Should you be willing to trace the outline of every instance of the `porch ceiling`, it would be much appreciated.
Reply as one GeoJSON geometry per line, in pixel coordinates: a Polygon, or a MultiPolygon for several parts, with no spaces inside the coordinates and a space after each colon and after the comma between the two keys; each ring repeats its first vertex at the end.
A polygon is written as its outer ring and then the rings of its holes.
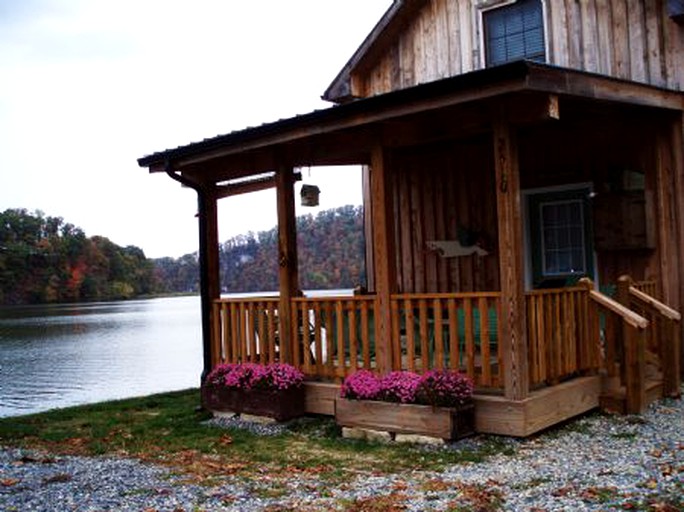
{"type": "Polygon", "coordinates": [[[295,167],[325,165],[369,164],[372,147],[400,147],[441,139],[452,138],[490,130],[494,119],[503,113],[510,122],[518,124],[541,121],[549,118],[551,98],[558,97],[562,101],[572,98],[588,103],[594,109],[610,103],[680,111],[684,109],[684,94],[640,84],[525,61],[521,61],[437,81],[398,91],[223,135],[140,158],[137,163],[153,172],[163,172],[169,167],[203,183],[216,183],[224,180],[258,174],[283,166],[295,167]]]}

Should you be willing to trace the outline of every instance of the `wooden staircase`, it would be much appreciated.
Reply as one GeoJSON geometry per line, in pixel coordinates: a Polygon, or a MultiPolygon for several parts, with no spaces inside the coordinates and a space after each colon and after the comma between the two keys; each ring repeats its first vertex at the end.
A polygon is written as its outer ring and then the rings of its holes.
{"type": "Polygon", "coordinates": [[[630,325],[606,326],[603,336],[604,363],[601,374],[601,387],[600,406],[605,411],[623,414],[643,412],[649,404],[665,396],[680,396],[680,362],[681,338],[679,324],[681,317],[679,313],[656,299],[641,289],[627,276],[619,278],[616,298],[618,303],[643,320],[630,325]]]}

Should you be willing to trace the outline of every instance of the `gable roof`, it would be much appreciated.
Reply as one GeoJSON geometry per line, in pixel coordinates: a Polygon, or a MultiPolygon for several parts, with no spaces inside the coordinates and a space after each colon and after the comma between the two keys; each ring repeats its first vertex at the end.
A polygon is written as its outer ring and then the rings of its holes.
{"type": "Polygon", "coordinates": [[[351,73],[360,68],[371,64],[382,52],[387,45],[392,43],[413,17],[429,0],[394,0],[394,2],[338,74],[322,95],[322,99],[336,103],[343,103],[353,100],[351,88],[351,73]]]}

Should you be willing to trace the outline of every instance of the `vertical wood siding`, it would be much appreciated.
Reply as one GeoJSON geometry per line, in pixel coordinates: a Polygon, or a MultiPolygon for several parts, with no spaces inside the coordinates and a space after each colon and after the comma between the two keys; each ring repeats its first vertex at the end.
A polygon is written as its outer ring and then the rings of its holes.
{"type": "Polygon", "coordinates": [[[395,210],[396,264],[398,271],[398,286],[401,293],[464,292],[499,289],[498,264],[496,253],[496,205],[494,193],[491,143],[482,139],[456,143],[456,142],[402,151],[394,160],[396,164],[393,187],[395,210]],[[486,248],[491,253],[487,256],[474,255],[445,258],[427,249],[426,242],[434,240],[457,240],[459,226],[481,233],[486,248]]]}
{"type": "MultiPolygon", "coordinates": [[[[684,88],[684,28],[669,19],[664,0],[545,0],[545,24],[548,63],[679,90],[684,88]]],[[[370,67],[354,76],[352,82],[362,87],[353,93],[362,96],[370,96],[480,69],[483,65],[481,35],[480,10],[474,0],[431,0],[417,14],[398,37],[370,67]]]]}

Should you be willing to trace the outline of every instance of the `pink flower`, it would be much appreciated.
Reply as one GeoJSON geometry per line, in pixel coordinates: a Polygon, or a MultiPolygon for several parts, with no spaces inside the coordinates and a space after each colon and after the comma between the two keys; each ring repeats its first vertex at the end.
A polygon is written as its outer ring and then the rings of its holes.
{"type": "Polygon", "coordinates": [[[345,398],[363,400],[371,400],[378,399],[382,388],[381,387],[379,378],[373,373],[367,370],[360,370],[344,379],[341,388],[341,396],[345,398]]]}
{"type": "Polygon", "coordinates": [[[432,370],[423,375],[418,392],[418,398],[420,402],[435,406],[451,407],[461,405],[465,403],[471,399],[474,389],[473,382],[469,377],[454,370],[432,370]]]}
{"type": "Polygon", "coordinates": [[[214,368],[207,378],[207,385],[214,388],[223,388],[247,391],[253,389],[276,390],[284,390],[301,386],[304,380],[304,374],[299,370],[289,364],[275,363],[264,365],[253,363],[238,363],[236,364],[221,364],[214,368]]]}
{"type": "Polygon", "coordinates": [[[378,400],[403,403],[415,403],[435,406],[452,407],[464,404],[471,399],[474,387],[471,379],[465,375],[453,370],[432,370],[422,375],[408,371],[393,371],[382,378],[367,370],[360,370],[344,379],[341,388],[341,397],[350,399],[367,400],[378,400]]]}
{"type": "Polygon", "coordinates": [[[382,378],[380,382],[381,389],[380,398],[385,401],[405,403],[415,403],[417,390],[421,382],[421,378],[418,374],[408,371],[393,371],[382,378]]]}

